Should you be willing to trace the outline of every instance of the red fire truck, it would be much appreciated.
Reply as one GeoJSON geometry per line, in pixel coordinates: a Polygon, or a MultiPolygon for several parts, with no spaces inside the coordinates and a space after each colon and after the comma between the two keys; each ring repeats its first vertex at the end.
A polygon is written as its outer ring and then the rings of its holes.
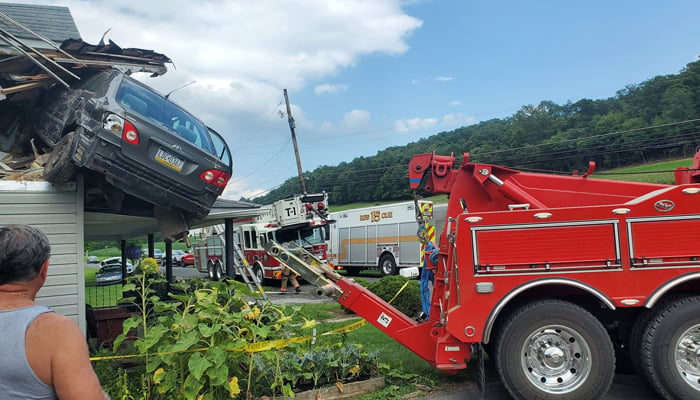
{"type": "MultiPolygon", "coordinates": [[[[244,270],[241,266],[243,257],[251,267],[257,282],[262,282],[266,279],[281,279],[282,267],[278,261],[268,255],[263,247],[268,241],[273,240],[278,243],[296,242],[320,259],[325,260],[327,247],[325,242],[327,238],[328,210],[327,193],[296,195],[291,198],[278,201],[266,207],[266,212],[252,219],[234,223],[234,262],[236,274],[244,270]]],[[[219,227],[206,234],[202,241],[192,246],[196,265],[199,271],[207,273],[210,279],[218,280],[225,275],[225,249],[223,229],[219,227]]]]}
{"type": "Polygon", "coordinates": [[[665,399],[700,399],[700,245],[700,151],[691,167],[675,171],[676,185],[627,182],[591,178],[593,163],[586,173],[575,177],[523,172],[494,165],[470,163],[467,155],[455,166],[455,157],[424,154],[414,156],[408,167],[411,188],[423,187],[426,192],[450,194],[445,225],[421,278],[427,280],[430,288],[422,319],[415,321],[350,279],[341,277],[322,265],[309,265],[287,248],[271,246],[271,253],[303,274],[316,275],[317,294],[329,295],[441,370],[450,371],[465,368],[472,357],[482,362],[484,351],[493,361],[503,383],[514,399],[600,399],[610,389],[617,362],[628,359],[642,377],[665,399]]]}

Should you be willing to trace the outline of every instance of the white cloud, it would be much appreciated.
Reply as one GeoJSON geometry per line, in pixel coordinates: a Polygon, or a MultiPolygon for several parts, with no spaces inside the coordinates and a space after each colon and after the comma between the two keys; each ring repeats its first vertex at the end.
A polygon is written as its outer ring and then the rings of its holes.
{"type": "Polygon", "coordinates": [[[343,131],[353,133],[369,128],[371,124],[371,116],[369,112],[365,110],[352,110],[344,115],[341,125],[343,131]]]}
{"type": "Polygon", "coordinates": [[[448,76],[439,76],[435,78],[435,79],[439,81],[450,81],[454,80],[454,77],[448,76]]]}
{"type": "MultiPolygon", "coordinates": [[[[250,195],[249,187],[273,187],[276,182],[266,181],[271,169],[262,167],[270,158],[281,157],[277,152],[289,141],[289,133],[286,118],[279,118],[276,111],[283,110],[282,88],[297,93],[357,65],[364,56],[378,54],[401,55],[408,50],[407,38],[424,23],[402,10],[406,0],[226,0],[156,0],[137,2],[118,0],[22,0],[23,3],[66,6],[70,9],[83,39],[89,43],[97,43],[105,31],[112,28],[106,37],[122,47],[153,49],[172,58],[174,65],[168,65],[168,73],[159,78],[139,77],[162,94],[193,81],[197,83],[178,90],[170,98],[186,107],[223,135],[231,147],[237,167],[234,176],[251,176],[250,180],[230,185],[225,192],[227,199],[250,195]]],[[[368,111],[350,110],[340,121],[314,122],[312,118],[325,118],[312,113],[308,117],[290,98],[299,136],[313,139],[333,128],[338,132],[366,131],[371,119],[368,111]]],[[[349,89],[349,84],[325,84],[314,88],[317,94],[332,93],[349,89]]],[[[282,169],[279,174],[289,176],[290,169],[282,169]]]]}
{"type": "MultiPolygon", "coordinates": [[[[69,7],[84,40],[96,44],[104,32],[111,27],[108,37],[121,46],[151,49],[165,54],[173,60],[175,66],[162,78],[148,80],[149,84],[162,92],[167,92],[180,85],[196,79],[196,86],[217,89],[218,109],[253,111],[267,114],[270,103],[277,102],[282,88],[299,91],[311,81],[334,75],[342,69],[354,66],[363,55],[375,53],[401,54],[409,49],[404,39],[422,25],[422,21],[403,12],[400,0],[357,0],[352,2],[320,0],[260,0],[253,2],[246,0],[199,0],[166,0],[141,2],[131,6],[121,0],[90,1],[86,0],[26,0],[27,3],[63,5],[69,7]]],[[[341,90],[343,85],[331,85],[326,89],[341,90]]],[[[193,99],[192,103],[209,100],[215,103],[208,93],[208,99],[193,99]]]]}
{"type": "Polygon", "coordinates": [[[470,116],[463,114],[448,114],[443,116],[441,121],[441,125],[447,127],[456,128],[458,127],[472,125],[478,121],[474,116],[470,116]]]}
{"type": "Polygon", "coordinates": [[[456,107],[461,105],[461,102],[457,100],[455,100],[448,103],[448,105],[452,107],[456,107]]]}
{"type": "Polygon", "coordinates": [[[399,120],[395,121],[394,126],[394,131],[401,133],[405,133],[417,130],[424,129],[432,127],[436,125],[438,121],[436,118],[412,118],[414,119],[399,120]]]}
{"type": "Polygon", "coordinates": [[[328,94],[332,94],[344,91],[348,89],[350,85],[344,84],[324,84],[314,87],[314,93],[318,95],[328,94]]]}

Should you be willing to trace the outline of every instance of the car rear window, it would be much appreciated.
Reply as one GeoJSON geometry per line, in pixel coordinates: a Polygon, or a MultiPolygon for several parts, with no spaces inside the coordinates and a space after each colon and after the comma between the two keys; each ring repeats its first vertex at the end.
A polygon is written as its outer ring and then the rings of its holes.
{"type": "Polygon", "coordinates": [[[145,117],[151,122],[159,126],[172,134],[176,134],[213,155],[218,155],[207,128],[197,119],[179,106],[157,93],[125,77],[122,81],[115,100],[129,112],[133,112],[145,117]]]}

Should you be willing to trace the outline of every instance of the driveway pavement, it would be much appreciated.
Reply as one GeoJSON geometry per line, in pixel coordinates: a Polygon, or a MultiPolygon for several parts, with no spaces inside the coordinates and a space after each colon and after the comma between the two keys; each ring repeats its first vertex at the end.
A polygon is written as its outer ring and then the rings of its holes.
{"type": "MultiPolygon", "coordinates": [[[[508,392],[496,378],[492,378],[487,381],[486,389],[482,398],[481,393],[474,382],[469,382],[465,383],[464,387],[454,391],[426,396],[425,399],[436,400],[506,400],[511,398],[508,392]]],[[[612,386],[609,392],[604,396],[603,400],[660,400],[661,398],[635,375],[622,374],[618,374],[615,378],[612,386]]]]}

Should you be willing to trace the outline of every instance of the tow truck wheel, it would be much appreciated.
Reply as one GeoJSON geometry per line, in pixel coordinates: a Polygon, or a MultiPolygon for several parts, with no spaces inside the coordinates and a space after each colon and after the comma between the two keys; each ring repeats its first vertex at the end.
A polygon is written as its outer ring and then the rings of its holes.
{"type": "Polygon", "coordinates": [[[665,399],[695,399],[700,398],[700,296],[689,296],[674,300],[659,308],[653,315],[642,337],[641,352],[641,361],[644,374],[648,381],[661,397],[665,399]]]}
{"type": "Polygon", "coordinates": [[[75,139],[75,132],[70,132],[63,137],[55,146],[49,156],[44,166],[44,170],[43,174],[45,179],[49,182],[56,185],[61,185],[72,179],[75,175],[77,169],[72,160],[72,146],[75,139]]]}
{"type": "Polygon", "coordinates": [[[495,356],[496,367],[506,388],[514,399],[548,399],[569,400],[600,399],[608,390],[613,380],[615,369],[615,358],[612,342],[605,328],[593,315],[583,308],[569,302],[553,299],[532,302],[521,307],[507,317],[503,324],[496,343],[495,356]]]}
{"type": "Polygon", "coordinates": [[[393,256],[390,254],[385,254],[380,257],[379,265],[382,276],[395,275],[397,271],[396,263],[393,256]]]}

